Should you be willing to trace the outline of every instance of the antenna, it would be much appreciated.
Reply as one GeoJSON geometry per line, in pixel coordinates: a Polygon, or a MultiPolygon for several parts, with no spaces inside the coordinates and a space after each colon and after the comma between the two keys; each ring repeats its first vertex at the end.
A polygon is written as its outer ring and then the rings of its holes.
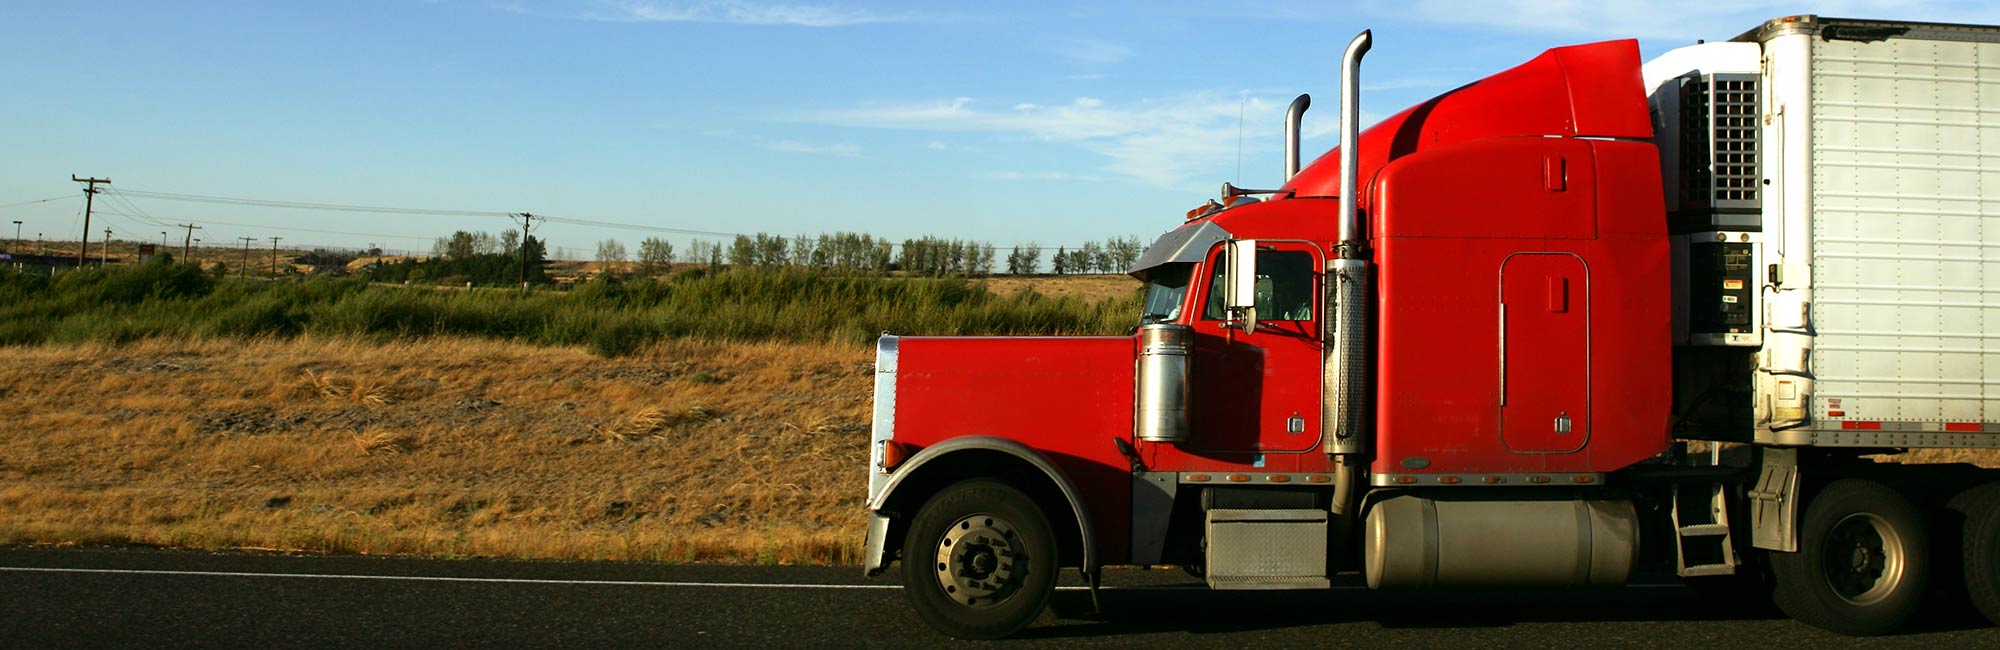
{"type": "Polygon", "coordinates": [[[1242,167],[1245,109],[1247,105],[1247,91],[1240,91],[1239,98],[1239,129],[1237,145],[1237,167],[1235,177],[1237,183],[1242,183],[1241,173],[1242,167]]]}

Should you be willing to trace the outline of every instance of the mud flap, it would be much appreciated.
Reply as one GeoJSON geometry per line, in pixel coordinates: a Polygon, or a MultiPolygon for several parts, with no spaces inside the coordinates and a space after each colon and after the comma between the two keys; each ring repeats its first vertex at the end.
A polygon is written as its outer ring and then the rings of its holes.
{"type": "Polygon", "coordinates": [[[1798,519],[1797,502],[1800,480],[1800,469],[1797,463],[1797,451],[1793,449],[1762,448],[1761,453],[1761,467],[1758,482],[1748,494],[1751,506],[1752,545],[1757,548],[1783,552],[1797,552],[1798,546],[1796,527],[1798,519]]]}

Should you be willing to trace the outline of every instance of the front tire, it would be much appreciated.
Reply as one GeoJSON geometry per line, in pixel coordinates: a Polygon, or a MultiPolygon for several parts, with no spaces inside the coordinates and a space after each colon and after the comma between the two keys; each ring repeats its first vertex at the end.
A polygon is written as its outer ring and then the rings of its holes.
{"type": "Polygon", "coordinates": [[[1795,619],[1820,628],[1848,635],[1879,635],[1898,629],[1920,606],[1930,569],[1930,541],[1920,513],[1905,496],[1879,482],[1848,478],[1828,485],[1809,504],[1800,524],[1800,549],[1796,552],[1770,554],[1776,580],[1775,599],[1780,609],[1795,619]]]}
{"type": "Polygon", "coordinates": [[[917,614],[937,631],[959,639],[998,639],[1012,634],[1027,626],[1045,609],[1057,578],[1056,546],[1053,530],[1040,508],[1020,490],[998,480],[974,479],[952,484],[926,503],[911,522],[902,555],[904,590],[917,614]]]}

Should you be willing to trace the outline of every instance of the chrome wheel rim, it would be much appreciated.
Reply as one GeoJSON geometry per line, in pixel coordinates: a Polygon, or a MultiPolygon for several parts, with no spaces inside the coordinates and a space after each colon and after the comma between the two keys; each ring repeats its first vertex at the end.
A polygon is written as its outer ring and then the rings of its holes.
{"type": "Polygon", "coordinates": [[[1870,513],[1855,513],[1842,519],[1830,530],[1822,549],[1822,568],[1827,582],[1836,596],[1849,603],[1864,606],[1879,603],[1895,591],[1902,581],[1906,562],[1905,542],[1883,518],[1870,513]]]}
{"type": "Polygon", "coordinates": [[[977,608],[993,607],[1003,603],[1019,589],[1027,573],[1025,545],[1013,523],[994,515],[982,513],[963,517],[949,527],[937,544],[933,569],[946,596],[959,605],[977,608]]]}

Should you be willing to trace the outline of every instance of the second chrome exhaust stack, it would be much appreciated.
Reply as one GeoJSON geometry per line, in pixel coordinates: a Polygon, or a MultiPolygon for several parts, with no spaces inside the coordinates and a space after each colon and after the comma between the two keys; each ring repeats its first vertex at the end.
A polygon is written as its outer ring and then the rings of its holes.
{"type": "Polygon", "coordinates": [[[1300,94],[1291,103],[1287,111],[1285,129],[1285,164],[1283,181],[1289,181],[1299,172],[1301,164],[1300,149],[1302,116],[1311,104],[1310,94],[1300,94]]]}

